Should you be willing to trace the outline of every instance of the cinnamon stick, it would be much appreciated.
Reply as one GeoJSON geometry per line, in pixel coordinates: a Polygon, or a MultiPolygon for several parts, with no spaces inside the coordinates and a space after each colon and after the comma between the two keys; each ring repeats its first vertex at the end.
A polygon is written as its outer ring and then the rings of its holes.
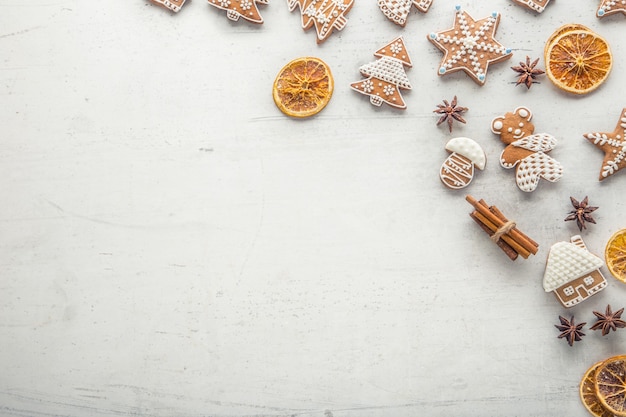
{"type": "MultiPolygon", "coordinates": [[[[501,236],[500,240],[502,240],[508,244],[514,250],[521,256],[526,259],[530,256],[530,252],[515,240],[510,236],[510,235],[506,234],[501,236]]],[[[494,223],[480,212],[478,211],[471,213],[480,220],[491,232],[495,233],[500,226],[495,225],[494,223]]]]}
{"type": "MultiPolygon", "coordinates": [[[[506,218],[499,209],[495,206],[490,206],[490,210],[497,216],[506,222],[507,220],[506,218]]],[[[534,246],[535,246],[537,249],[539,245],[533,240],[525,234],[522,232],[518,230],[519,233],[534,246]]]]}
{"type": "MultiPolygon", "coordinates": [[[[467,194],[466,199],[474,208],[494,225],[498,228],[502,226],[505,222],[503,221],[491,211],[484,201],[480,202],[475,199],[471,196],[467,194]]],[[[517,228],[513,228],[508,234],[512,240],[521,246],[529,253],[536,254],[538,250],[538,245],[536,245],[534,241],[530,241],[525,235],[521,234],[517,228]]],[[[507,243],[511,243],[507,241],[507,243]]]]}
{"type": "MultiPolygon", "coordinates": [[[[519,254],[509,245],[503,240],[499,239],[496,243],[498,247],[500,247],[511,260],[516,260],[519,254]]],[[[494,232],[487,226],[478,219],[474,213],[470,213],[470,216],[489,236],[493,236],[494,232]]]]}

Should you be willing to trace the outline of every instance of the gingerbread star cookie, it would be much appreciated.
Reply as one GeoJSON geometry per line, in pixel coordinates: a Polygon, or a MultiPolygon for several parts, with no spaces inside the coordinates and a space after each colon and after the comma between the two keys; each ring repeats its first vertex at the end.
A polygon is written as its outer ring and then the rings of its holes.
{"type": "Polygon", "coordinates": [[[475,20],[467,13],[461,10],[460,6],[456,6],[454,26],[450,29],[443,31],[430,33],[426,38],[445,54],[437,71],[440,76],[459,71],[464,71],[476,82],[480,85],[485,84],[487,71],[490,64],[494,64],[509,59],[512,55],[511,49],[503,47],[494,37],[500,20],[500,13],[494,12],[489,16],[479,20],[475,20]]]}
{"type": "Polygon", "coordinates": [[[550,1],[551,0],[512,0],[513,2],[523,6],[538,13],[542,13],[547,5],[550,1]]]}
{"type": "Polygon", "coordinates": [[[154,3],[161,6],[166,8],[174,12],[176,12],[180,11],[186,0],[150,0],[154,3]]]}
{"type": "Polygon", "coordinates": [[[626,0],[602,0],[600,5],[595,15],[600,18],[610,15],[620,13],[626,14],[626,0]]]}
{"type": "Polygon", "coordinates": [[[599,178],[600,182],[605,179],[626,167],[626,108],[624,108],[621,114],[614,132],[598,133],[589,133],[582,135],[588,140],[605,153],[599,178]]]}
{"type": "Polygon", "coordinates": [[[307,30],[314,25],[317,35],[316,40],[318,44],[323,42],[332,34],[333,30],[342,30],[348,22],[345,15],[352,7],[354,0],[288,0],[288,7],[291,12],[298,6],[301,14],[301,21],[303,30],[307,30]]]}
{"type": "Polygon", "coordinates": [[[268,0],[209,0],[210,5],[222,10],[225,10],[227,18],[233,21],[237,21],[241,18],[253,23],[263,23],[263,19],[260,14],[256,3],[264,4],[268,4],[268,0]]]}
{"type": "Polygon", "coordinates": [[[424,13],[428,12],[433,0],[378,0],[378,6],[385,16],[394,23],[404,27],[408,16],[413,5],[420,11],[424,13]]]}

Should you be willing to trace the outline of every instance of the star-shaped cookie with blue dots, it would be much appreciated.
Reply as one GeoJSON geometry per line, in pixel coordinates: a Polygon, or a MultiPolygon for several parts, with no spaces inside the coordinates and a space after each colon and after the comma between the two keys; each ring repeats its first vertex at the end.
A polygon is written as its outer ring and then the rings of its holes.
{"type": "Polygon", "coordinates": [[[450,29],[439,32],[432,32],[427,36],[428,40],[445,54],[438,69],[438,74],[442,76],[459,71],[464,71],[476,82],[482,86],[486,81],[488,66],[509,59],[512,55],[511,49],[505,47],[494,38],[500,19],[500,14],[496,12],[480,20],[475,20],[466,12],[462,10],[460,6],[456,6],[454,26],[450,29]]]}

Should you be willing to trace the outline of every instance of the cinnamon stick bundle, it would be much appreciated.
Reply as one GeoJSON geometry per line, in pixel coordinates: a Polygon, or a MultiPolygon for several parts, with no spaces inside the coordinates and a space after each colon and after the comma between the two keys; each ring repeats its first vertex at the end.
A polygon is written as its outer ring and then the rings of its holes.
{"type": "Polygon", "coordinates": [[[476,209],[469,215],[490,237],[505,253],[511,260],[515,260],[519,255],[525,259],[532,255],[536,254],[538,250],[538,244],[526,235],[517,229],[515,223],[507,219],[497,207],[487,205],[484,200],[477,200],[468,194],[465,199],[476,209]]]}

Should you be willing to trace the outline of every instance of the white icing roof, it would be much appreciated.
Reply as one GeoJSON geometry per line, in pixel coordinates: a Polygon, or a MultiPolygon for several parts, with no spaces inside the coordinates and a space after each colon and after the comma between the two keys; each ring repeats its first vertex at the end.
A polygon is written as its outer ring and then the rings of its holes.
{"type": "Polygon", "coordinates": [[[603,264],[602,260],[588,251],[570,242],[558,242],[552,246],[549,253],[543,281],[543,286],[546,292],[550,292],[567,283],[599,269],[603,264]]]}

